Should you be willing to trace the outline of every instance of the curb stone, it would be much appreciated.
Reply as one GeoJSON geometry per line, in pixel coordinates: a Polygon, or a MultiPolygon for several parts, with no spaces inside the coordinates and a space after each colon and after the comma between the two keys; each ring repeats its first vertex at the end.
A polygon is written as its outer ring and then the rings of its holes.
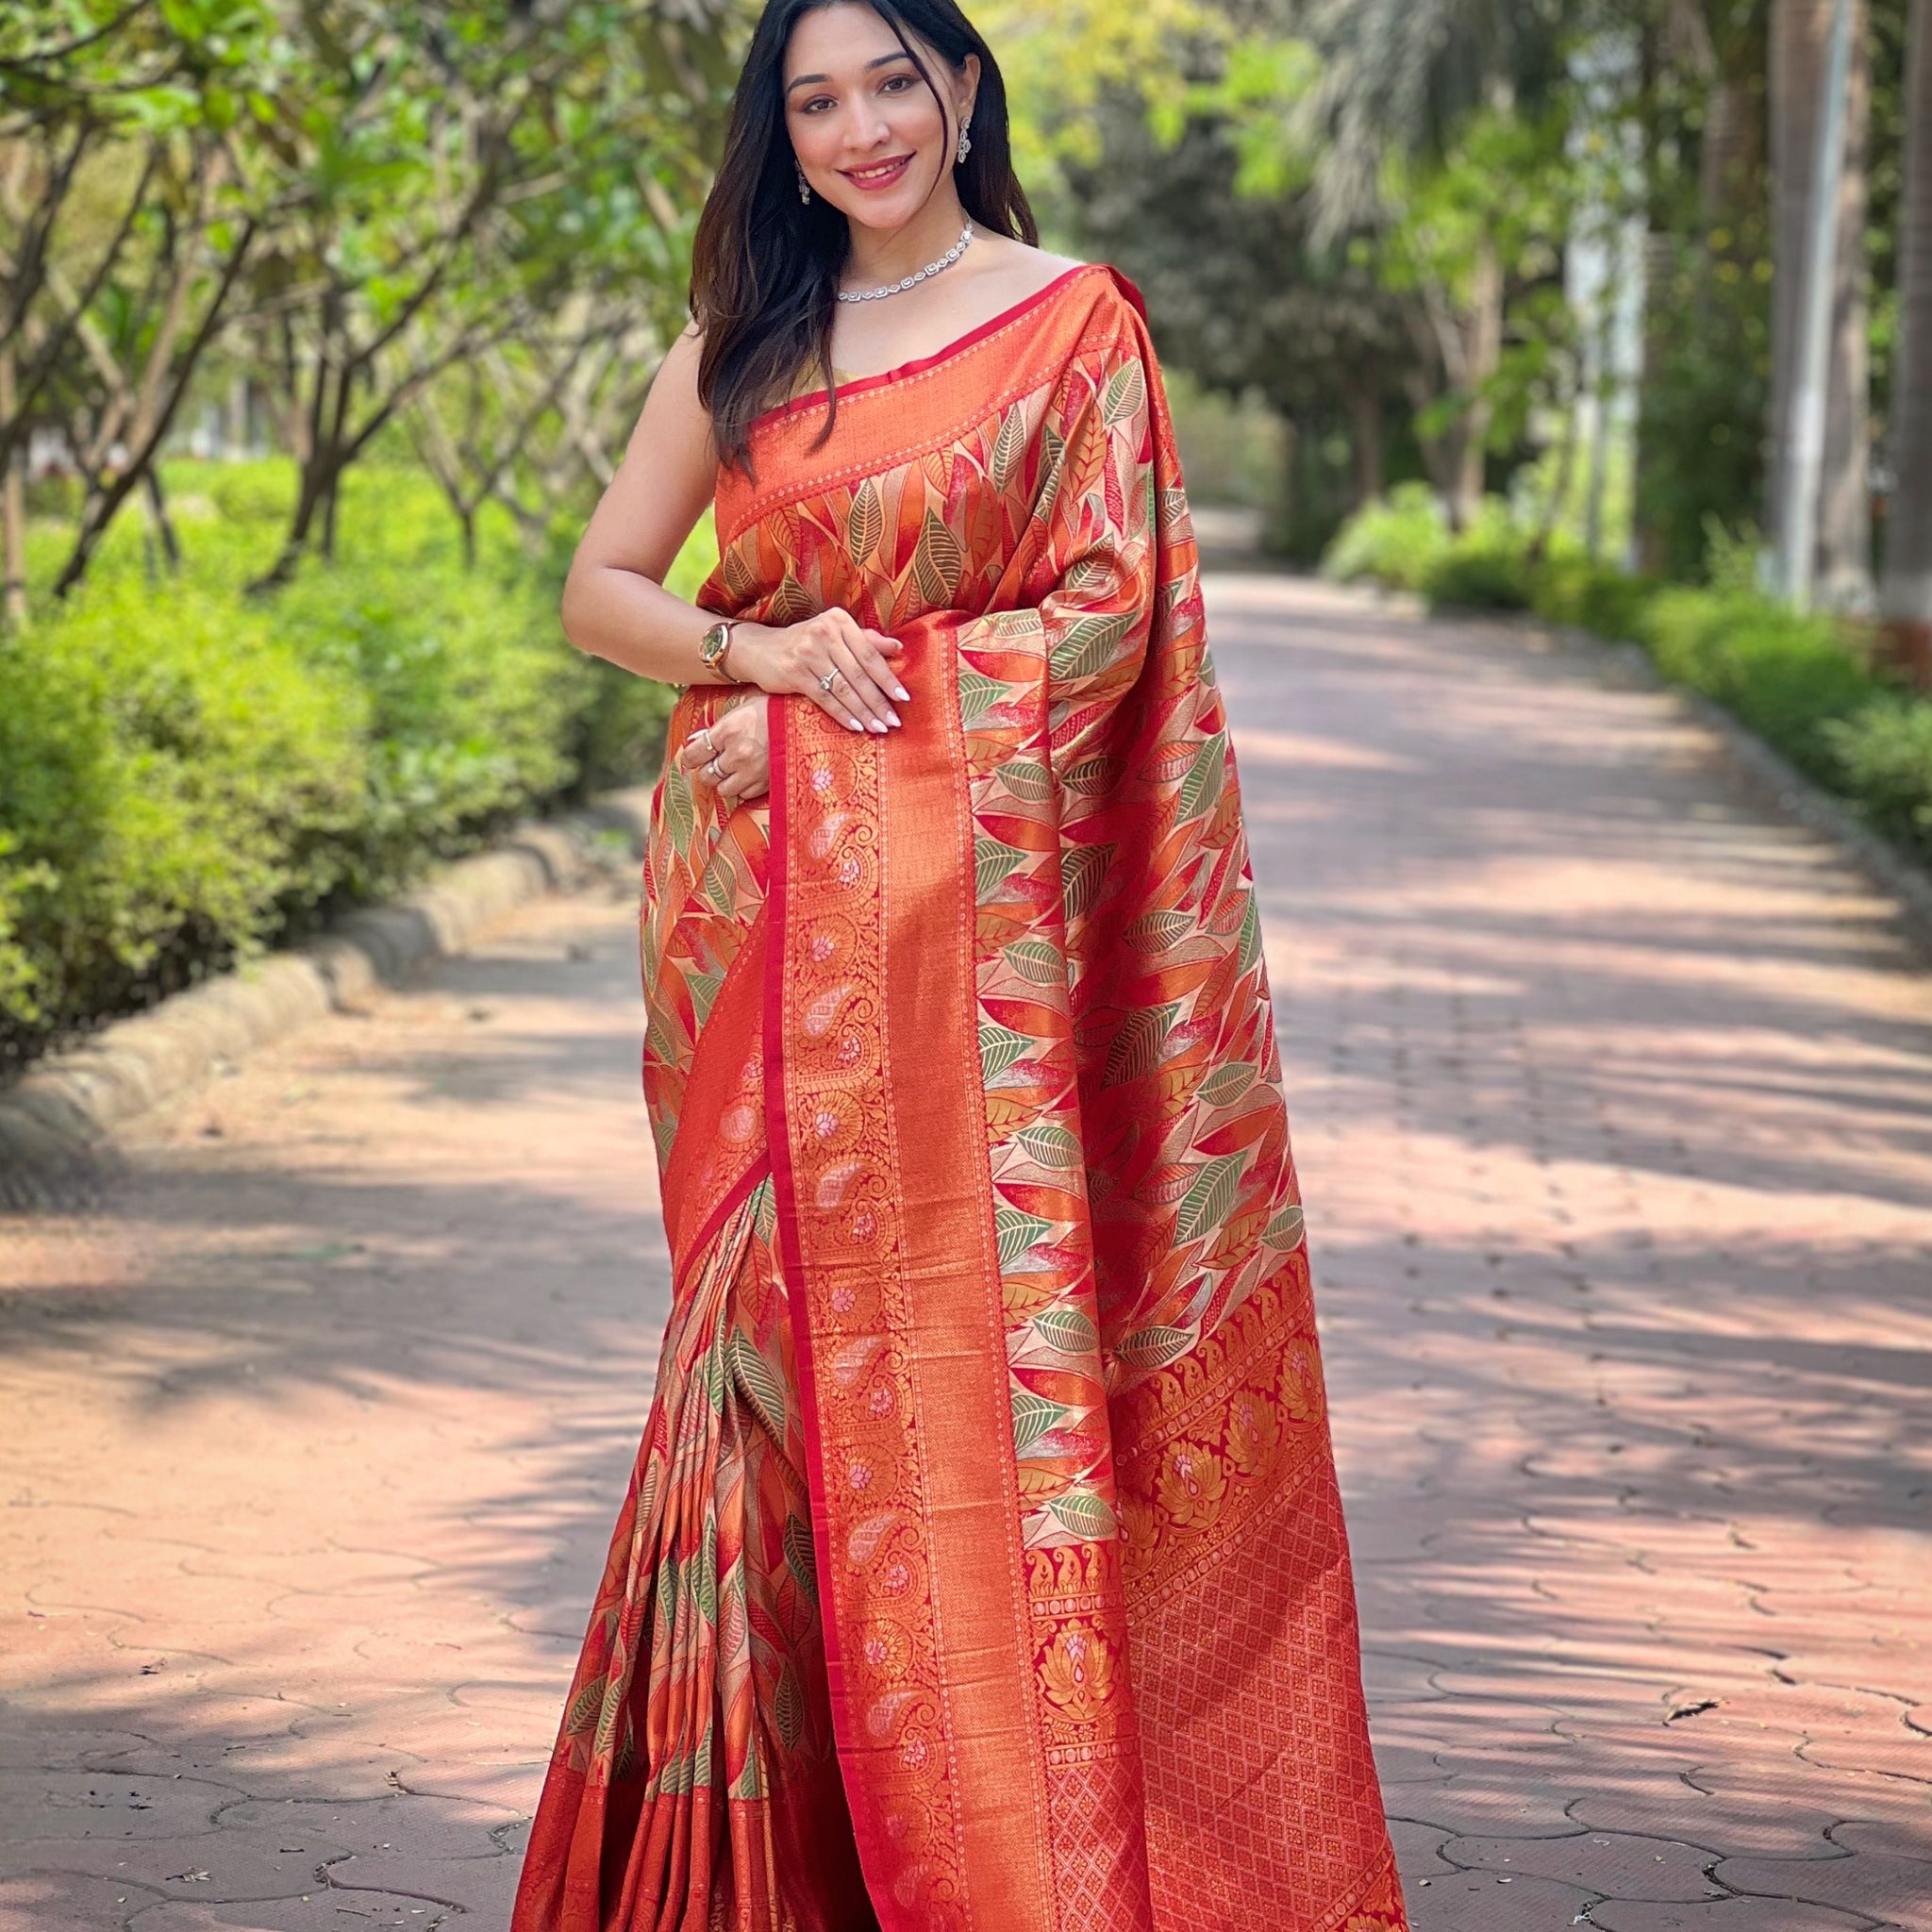
{"type": "Polygon", "coordinates": [[[58,1196],[91,1193],[114,1167],[113,1129],[258,1047],[289,1035],[331,1011],[349,1008],[378,984],[394,984],[425,961],[458,953],[480,930],[525,903],[585,876],[593,867],[596,841],[615,831],[639,854],[647,836],[651,791],[637,787],[601,795],[580,813],[519,827],[491,851],[453,863],[425,886],[394,901],[352,911],[312,939],[210,979],[40,1062],[0,1095],[0,1210],[43,1206],[58,1196]]]}

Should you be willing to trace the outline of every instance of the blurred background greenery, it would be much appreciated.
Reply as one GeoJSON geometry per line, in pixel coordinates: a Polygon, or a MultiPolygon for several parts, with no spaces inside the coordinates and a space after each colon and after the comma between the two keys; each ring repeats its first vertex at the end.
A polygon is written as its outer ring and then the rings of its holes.
{"type": "MultiPolygon", "coordinates": [[[[0,15],[0,1074],[77,1028],[143,1003],[485,840],[514,817],[653,772],[671,694],[571,654],[554,618],[569,552],[684,311],[690,250],[754,6],[738,0],[38,0],[0,15]]],[[[1668,675],[1719,697],[1897,838],[1932,848],[1932,711],[1914,685],[1932,650],[1932,0],[987,0],[974,10],[1009,74],[1021,165],[1057,247],[1120,264],[1148,296],[1195,501],[1242,509],[1278,557],[1457,605],[1523,609],[1645,644],[1668,675]],[[1806,597],[1767,589],[1766,551],[1807,473],[1806,597]],[[1802,352],[1807,262],[1831,283],[1822,362],[1802,352]],[[1823,369],[1823,458],[1802,472],[1805,380],[1823,369]],[[1836,74],[1840,140],[1822,143],[1836,74]]],[[[678,568],[691,592],[713,555],[701,530],[678,568]]]]}

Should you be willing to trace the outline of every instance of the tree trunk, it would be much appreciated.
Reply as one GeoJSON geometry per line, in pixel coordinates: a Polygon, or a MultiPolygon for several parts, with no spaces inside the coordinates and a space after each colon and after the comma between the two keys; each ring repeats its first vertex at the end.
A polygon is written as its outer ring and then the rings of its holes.
{"type": "Polygon", "coordinates": [[[1300,472],[1301,437],[1297,423],[1285,413],[1282,419],[1280,487],[1277,536],[1282,547],[1292,547],[1301,508],[1300,472]]]}
{"type": "Polygon", "coordinates": [[[1923,687],[1932,687],[1932,0],[1912,0],[1903,109],[1907,136],[1902,205],[1899,222],[1899,339],[1895,352],[1889,444],[1892,476],[1881,607],[1894,653],[1923,687]]]}
{"type": "Polygon", "coordinates": [[[143,473],[143,489],[148,507],[153,533],[168,575],[178,574],[182,560],[181,545],[169,510],[163,487],[156,466],[150,464],[143,473]]]}
{"type": "MultiPolygon", "coordinates": [[[[1865,278],[1870,75],[1869,17],[1866,0],[1852,0],[1852,57],[1841,166],[1824,456],[1813,575],[1820,602],[1840,607],[1869,602],[1871,567],[1868,323],[1865,278]]],[[[1771,34],[1770,83],[1774,187],[1773,427],[1774,457],[1770,528],[1781,528],[1792,475],[1798,367],[1813,172],[1835,0],[1774,0],[1771,34]]]]}
{"type": "MultiPolygon", "coordinates": [[[[19,438],[0,455],[0,624],[16,630],[25,626],[28,612],[25,578],[25,508],[24,480],[26,454],[25,438],[19,438]]],[[[9,345],[0,348],[0,422],[11,425],[17,404],[14,349],[9,345]]]]}
{"type": "Polygon", "coordinates": [[[1465,406],[1457,432],[1458,445],[1450,510],[1453,525],[1459,530],[1471,527],[1479,511],[1486,479],[1487,441],[1494,408],[1487,391],[1501,364],[1505,292],[1503,270],[1492,246],[1485,242],[1479,249],[1466,317],[1459,319],[1464,341],[1462,378],[1465,406]]]}
{"type": "Polygon", "coordinates": [[[1383,400],[1379,387],[1360,382],[1349,388],[1347,394],[1352,458],[1353,509],[1383,495],[1385,477],[1385,435],[1383,400]]]}
{"type": "Polygon", "coordinates": [[[250,382],[246,375],[237,374],[230,377],[224,419],[224,455],[230,461],[245,459],[250,454],[251,435],[250,382]]]}

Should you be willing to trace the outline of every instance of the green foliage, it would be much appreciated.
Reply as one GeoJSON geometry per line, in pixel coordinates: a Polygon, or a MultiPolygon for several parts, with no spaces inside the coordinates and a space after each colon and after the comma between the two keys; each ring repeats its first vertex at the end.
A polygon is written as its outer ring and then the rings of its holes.
{"type": "Polygon", "coordinates": [[[1830,784],[1843,776],[1823,726],[1856,713],[1879,691],[1866,665],[1848,648],[1840,624],[1828,616],[1797,614],[1753,592],[1667,587],[1655,593],[1643,612],[1641,640],[1665,675],[1722,703],[1812,774],[1830,784]]]}
{"type": "Polygon", "coordinates": [[[220,517],[230,525],[278,526],[287,521],[294,506],[298,485],[296,467],[291,459],[269,459],[245,462],[197,465],[192,476],[196,492],[205,495],[220,517]]]}
{"type": "Polygon", "coordinates": [[[1345,524],[1324,558],[1323,574],[1341,582],[1374,581],[1411,591],[1420,591],[1431,569],[1450,548],[1452,538],[1436,493],[1425,484],[1412,482],[1400,485],[1388,497],[1367,504],[1345,524]]]}
{"type": "Polygon", "coordinates": [[[1726,526],[1747,523],[1761,514],[1766,480],[1764,425],[1771,397],[1770,261],[1762,255],[1746,270],[1726,259],[1707,267],[1698,252],[1680,248],[1655,298],[1668,314],[1693,318],[1695,325],[1660,331],[1642,392],[1640,446],[1643,459],[1637,502],[1648,555],[1664,575],[1692,580],[1706,571],[1706,533],[1713,522],[1726,526]]]}
{"type": "Polygon", "coordinates": [[[1423,574],[1420,588],[1432,606],[1517,611],[1530,608],[1535,599],[1535,569],[1521,541],[1510,532],[1489,525],[1482,525],[1459,536],[1436,555],[1423,574]]]}
{"type": "Polygon", "coordinates": [[[1597,636],[1620,641],[1641,641],[1643,612],[1657,588],[1657,581],[1609,566],[1577,552],[1566,552],[1546,558],[1536,573],[1533,588],[1533,608],[1551,622],[1592,632],[1597,636]]]}
{"type": "MultiPolygon", "coordinates": [[[[62,1032],[150,1000],[344,901],[398,887],[433,859],[471,849],[504,821],[591,788],[640,778],[658,757],[673,692],[571,652],[556,624],[557,575],[525,558],[503,525],[491,525],[477,568],[465,571],[451,521],[421,475],[375,467],[358,475],[342,511],[358,568],[308,570],[275,599],[249,598],[242,590],[279,533],[291,465],[170,466],[169,484],[192,540],[189,575],[159,586],[149,580],[137,531],[117,530],[89,585],[47,620],[0,646],[0,1063],[27,1057],[62,1032]]],[[[697,532],[672,580],[689,595],[716,559],[708,529],[697,532]]]]}
{"type": "Polygon", "coordinates": [[[1829,721],[1824,728],[1826,743],[1841,773],[1846,791],[1858,799],[1874,826],[1932,858],[1932,703],[1887,693],[1843,719],[1829,721]]]}
{"type": "Polygon", "coordinates": [[[589,708],[589,668],[563,648],[547,598],[479,576],[446,573],[428,594],[421,571],[380,566],[349,572],[310,571],[280,600],[277,627],[317,670],[360,688],[369,708],[364,809],[344,856],[346,886],[363,896],[389,890],[406,878],[424,854],[455,852],[514,815],[566,789],[576,774],[569,750],[575,720],[589,708]]]}
{"type": "Polygon", "coordinates": [[[1278,493],[1285,448],[1281,423],[1258,394],[1251,391],[1233,398],[1224,391],[1205,390],[1185,369],[1175,368],[1167,376],[1166,388],[1191,498],[1198,503],[1237,504],[1263,509],[1278,493]]]}
{"type": "Polygon", "coordinates": [[[364,781],[366,711],[355,686],[310,668],[257,615],[218,597],[185,591],[168,600],[164,628],[143,586],[127,579],[96,588],[59,619],[0,652],[0,816],[8,844],[0,859],[0,901],[13,928],[0,979],[0,1052],[17,1053],[41,1034],[180,983],[192,958],[225,955],[261,941],[291,908],[322,898],[341,876],[340,841],[356,823],[364,781]]]}

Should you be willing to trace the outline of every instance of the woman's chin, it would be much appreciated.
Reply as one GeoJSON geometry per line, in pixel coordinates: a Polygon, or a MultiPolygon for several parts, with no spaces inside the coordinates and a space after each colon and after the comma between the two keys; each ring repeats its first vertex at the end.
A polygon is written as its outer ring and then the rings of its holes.
{"type": "Polygon", "coordinates": [[[889,192],[876,193],[856,191],[841,195],[835,205],[854,225],[877,232],[891,232],[902,228],[923,211],[928,199],[927,191],[903,181],[889,192]]]}

